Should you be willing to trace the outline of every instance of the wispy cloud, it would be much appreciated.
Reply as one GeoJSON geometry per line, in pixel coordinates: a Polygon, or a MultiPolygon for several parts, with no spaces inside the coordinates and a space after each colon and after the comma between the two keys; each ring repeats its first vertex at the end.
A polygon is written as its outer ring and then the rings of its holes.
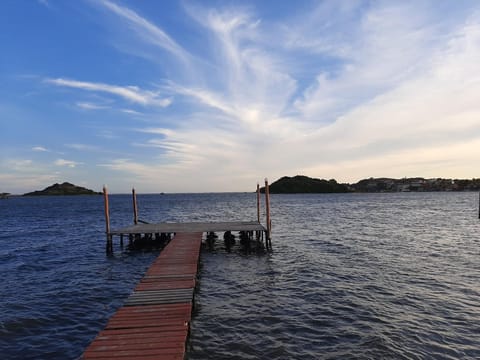
{"type": "Polygon", "coordinates": [[[110,108],[109,106],[101,105],[88,102],[78,102],[77,101],[76,106],[84,110],[101,110],[110,108]]]}
{"type": "Polygon", "coordinates": [[[40,146],[34,146],[36,147],[32,147],[32,151],[37,152],[48,152],[49,150],[44,147],[40,146]]]}
{"type": "Polygon", "coordinates": [[[106,0],[99,1],[99,3],[116,15],[123,19],[136,34],[144,41],[160,47],[174,55],[181,60],[186,62],[189,57],[188,52],[175,42],[167,33],[157,26],[127,7],[121,6],[113,2],[106,0]]]}
{"type": "Polygon", "coordinates": [[[144,114],[138,111],[130,109],[120,109],[120,111],[126,114],[135,115],[144,115],[144,114]]]}
{"type": "Polygon", "coordinates": [[[143,105],[150,105],[162,107],[166,107],[171,104],[172,100],[168,98],[162,98],[158,92],[141,90],[138,86],[120,86],[101,83],[96,83],[60,78],[55,79],[46,79],[45,82],[58,86],[81,89],[86,91],[101,92],[112,94],[120,97],[131,102],[143,105]]]}
{"type": "Polygon", "coordinates": [[[96,151],[100,149],[96,146],[94,145],[75,143],[71,143],[73,144],[65,144],[65,147],[76,150],[81,151],[96,151]]]}
{"type": "Polygon", "coordinates": [[[76,168],[75,167],[82,164],[83,163],[74,161],[71,160],[61,159],[57,159],[56,161],[55,159],[54,165],[62,167],[76,168]]]}
{"type": "Polygon", "coordinates": [[[41,5],[46,7],[49,8],[51,7],[51,5],[48,0],[37,0],[37,2],[41,5]]]}

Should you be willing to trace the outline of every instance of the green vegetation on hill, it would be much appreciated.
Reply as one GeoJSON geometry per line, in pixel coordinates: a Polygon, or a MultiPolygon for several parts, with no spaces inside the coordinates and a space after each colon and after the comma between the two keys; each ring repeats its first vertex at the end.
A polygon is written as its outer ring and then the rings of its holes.
{"type": "Polygon", "coordinates": [[[61,184],[56,183],[40,191],[36,191],[24,194],[24,196],[33,196],[54,195],[96,195],[101,193],[90,190],[83,187],[77,186],[67,182],[61,184]]]}
{"type": "MultiPolygon", "coordinates": [[[[288,177],[286,176],[272,183],[269,187],[270,193],[341,193],[349,192],[349,188],[346,185],[337,183],[334,179],[329,180],[310,178],[306,176],[297,175],[293,177],[288,177]]],[[[264,193],[264,188],[262,188],[260,192],[264,193]]]]}

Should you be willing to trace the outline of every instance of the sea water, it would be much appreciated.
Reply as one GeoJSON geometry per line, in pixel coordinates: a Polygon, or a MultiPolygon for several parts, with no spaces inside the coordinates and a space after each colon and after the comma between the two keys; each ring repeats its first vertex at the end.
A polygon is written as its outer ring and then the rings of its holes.
{"type": "MultiPolygon", "coordinates": [[[[187,355],[189,359],[432,359],[480,359],[480,225],[477,193],[439,193],[271,195],[273,252],[268,254],[244,254],[238,246],[228,253],[219,239],[213,250],[202,250],[199,281],[187,355]]],[[[19,197],[0,201],[0,351],[2,359],[74,359],[78,357],[122,304],[159,252],[122,250],[116,237],[113,256],[105,255],[105,228],[102,196],[79,196],[75,197],[19,197]]],[[[256,199],[253,193],[228,194],[174,194],[138,196],[139,218],[146,221],[239,221],[256,219],[256,199]]],[[[112,229],[132,223],[131,195],[112,195],[110,199],[112,229]]]]}

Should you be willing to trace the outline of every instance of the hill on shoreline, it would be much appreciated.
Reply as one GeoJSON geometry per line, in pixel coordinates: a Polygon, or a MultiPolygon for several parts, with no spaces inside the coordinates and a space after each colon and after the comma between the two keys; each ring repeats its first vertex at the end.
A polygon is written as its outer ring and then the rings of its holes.
{"type": "Polygon", "coordinates": [[[102,193],[98,192],[66,182],[65,182],[61,184],[56,183],[42,190],[26,193],[22,196],[50,196],[55,195],[53,196],[72,195],[98,195],[102,193]]]}
{"type": "MultiPolygon", "coordinates": [[[[306,176],[299,175],[292,177],[285,176],[274,182],[269,187],[269,192],[281,194],[284,193],[345,193],[351,191],[347,185],[338,183],[333,179],[329,180],[310,178],[306,176]]],[[[263,194],[265,190],[263,186],[260,190],[263,194]]]]}

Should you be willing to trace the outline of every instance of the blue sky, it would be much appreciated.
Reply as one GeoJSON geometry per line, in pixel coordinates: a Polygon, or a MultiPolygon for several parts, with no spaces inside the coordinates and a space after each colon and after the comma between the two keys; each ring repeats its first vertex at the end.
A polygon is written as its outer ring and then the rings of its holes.
{"type": "Polygon", "coordinates": [[[17,1],[0,1],[0,192],[21,193],[65,181],[95,189],[107,184],[112,192],[128,192],[133,185],[141,192],[251,191],[265,176],[273,181],[281,176],[301,174],[351,183],[367,177],[399,177],[411,176],[464,178],[479,177],[480,141],[480,5],[478,1],[145,1],[88,0],[70,1],[43,0],[17,1]]]}

